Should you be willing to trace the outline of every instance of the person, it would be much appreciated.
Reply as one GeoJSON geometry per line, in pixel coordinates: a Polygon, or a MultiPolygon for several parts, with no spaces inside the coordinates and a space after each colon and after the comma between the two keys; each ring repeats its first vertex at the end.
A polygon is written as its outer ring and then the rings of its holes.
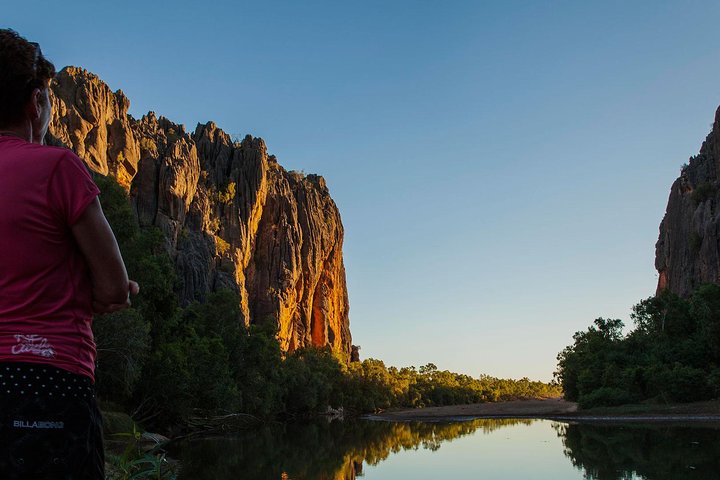
{"type": "Polygon", "coordinates": [[[99,191],[83,162],[68,149],[43,145],[53,112],[48,90],[56,69],[43,55],[39,45],[28,41],[12,30],[0,28],[0,479],[104,479],[104,457],[100,414],[95,400],[94,379],[96,352],[91,326],[93,315],[117,311],[130,306],[130,295],[138,292],[138,285],[129,279],[114,235],[103,213],[98,197],[99,191]]]}

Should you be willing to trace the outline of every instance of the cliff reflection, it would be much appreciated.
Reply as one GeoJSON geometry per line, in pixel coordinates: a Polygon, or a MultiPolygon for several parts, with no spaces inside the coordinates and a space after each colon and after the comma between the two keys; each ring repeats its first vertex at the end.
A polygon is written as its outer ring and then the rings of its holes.
{"type": "Polygon", "coordinates": [[[639,477],[649,480],[703,479],[717,478],[720,467],[720,425],[692,425],[692,427],[666,424],[646,424],[582,423],[578,424],[555,424],[555,429],[565,448],[564,453],[576,467],[583,469],[587,480],[625,480],[639,477]]]}
{"type": "Polygon", "coordinates": [[[533,420],[501,419],[480,419],[449,424],[433,423],[400,423],[365,421],[341,421],[297,424],[284,424],[270,425],[229,437],[207,438],[187,442],[176,455],[180,460],[182,467],[180,479],[219,479],[242,478],[248,480],[353,480],[362,474],[363,464],[375,465],[386,459],[390,454],[405,450],[424,449],[437,452],[443,442],[479,432],[488,433],[505,426],[520,424],[530,424],[533,420]]]}

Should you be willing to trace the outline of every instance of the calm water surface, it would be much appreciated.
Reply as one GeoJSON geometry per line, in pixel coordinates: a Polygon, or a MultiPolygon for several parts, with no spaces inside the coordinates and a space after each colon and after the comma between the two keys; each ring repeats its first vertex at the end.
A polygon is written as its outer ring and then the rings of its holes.
{"type": "Polygon", "coordinates": [[[275,424],[234,436],[198,439],[184,443],[173,454],[183,465],[180,480],[237,480],[352,480],[358,478],[370,480],[439,479],[526,479],[665,480],[674,479],[703,480],[720,478],[720,424],[616,423],[567,423],[544,420],[479,419],[452,423],[405,423],[369,421],[321,422],[306,424],[275,424]]]}

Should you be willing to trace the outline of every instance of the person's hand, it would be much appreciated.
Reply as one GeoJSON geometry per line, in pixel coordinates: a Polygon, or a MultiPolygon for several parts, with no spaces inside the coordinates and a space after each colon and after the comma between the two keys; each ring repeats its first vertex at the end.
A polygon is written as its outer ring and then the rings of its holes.
{"type": "Polygon", "coordinates": [[[129,280],[128,295],[126,302],[122,303],[108,304],[93,300],[92,308],[95,315],[101,315],[120,311],[131,306],[130,295],[137,295],[139,292],[139,285],[136,281],[129,280]]]}

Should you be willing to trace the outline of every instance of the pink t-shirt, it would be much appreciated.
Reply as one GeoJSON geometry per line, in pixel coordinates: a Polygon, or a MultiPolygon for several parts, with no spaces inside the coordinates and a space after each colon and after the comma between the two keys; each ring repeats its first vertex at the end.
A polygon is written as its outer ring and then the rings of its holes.
{"type": "Polygon", "coordinates": [[[75,242],[70,229],[99,192],[82,161],[69,150],[33,144],[16,137],[0,136],[0,361],[17,361],[48,364],[94,379],[96,351],[91,327],[92,317],[92,291],[88,268],[75,242]]]}

